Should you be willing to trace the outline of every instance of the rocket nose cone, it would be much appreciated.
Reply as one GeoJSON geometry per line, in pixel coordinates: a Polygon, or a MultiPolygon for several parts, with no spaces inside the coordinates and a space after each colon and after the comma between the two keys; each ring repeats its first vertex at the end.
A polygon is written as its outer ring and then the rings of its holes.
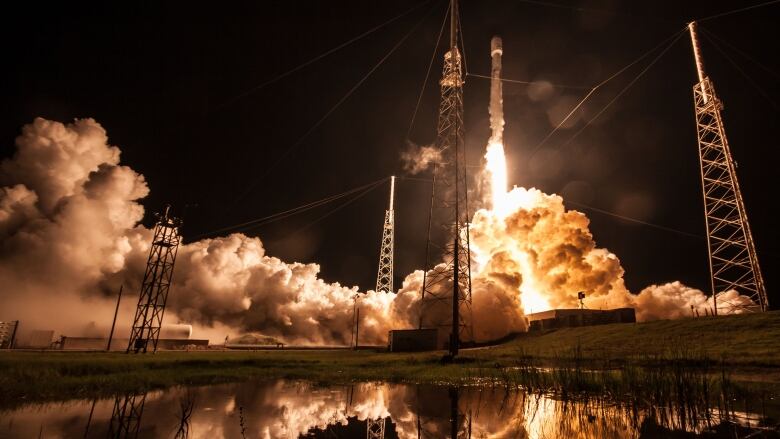
{"type": "Polygon", "coordinates": [[[496,53],[497,52],[498,54],[502,54],[502,46],[503,46],[501,37],[499,36],[493,36],[491,40],[491,55],[496,53]]]}

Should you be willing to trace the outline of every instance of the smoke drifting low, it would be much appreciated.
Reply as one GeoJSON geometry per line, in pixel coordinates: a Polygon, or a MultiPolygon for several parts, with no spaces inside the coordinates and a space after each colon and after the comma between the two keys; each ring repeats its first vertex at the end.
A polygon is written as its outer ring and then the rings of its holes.
{"type": "MultiPolygon", "coordinates": [[[[0,319],[20,319],[25,328],[45,328],[69,335],[83,335],[88,327],[108,328],[118,289],[123,284],[126,292],[117,327],[117,337],[127,336],[151,240],[151,231],[140,224],[145,211],[138,201],[150,193],[144,177],[120,162],[120,149],[109,144],[105,130],[93,119],[78,120],[68,125],[39,118],[23,128],[16,142],[16,155],[0,164],[0,319]]],[[[476,212],[472,224],[474,328],[478,340],[494,339],[525,328],[524,313],[555,307],[576,307],[576,292],[587,291],[589,307],[636,306],[639,320],[688,316],[691,304],[700,309],[709,305],[704,293],[677,283],[649,287],[636,296],[628,292],[622,279],[623,271],[617,256],[596,246],[583,213],[565,210],[561,197],[516,187],[506,194],[506,202],[500,211],[483,209],[476,212]]],[[[181,321],[195,325],[193,336],[219,341],[229,333],[257,332],[293,343],[315,344],[345,344],[350,340],[353,301],[358,289],[322,281],[317,264],[288,263],[267,255],[260,239],[237,234],[185,244],[179,250],[165,322],[181,321]]],[[[419,319],[419,296],[423,271],[409,273],[396,295],[369,291],[360,295],[362,343],[384,343],[388,329],[414,327],[419,319]]]]}

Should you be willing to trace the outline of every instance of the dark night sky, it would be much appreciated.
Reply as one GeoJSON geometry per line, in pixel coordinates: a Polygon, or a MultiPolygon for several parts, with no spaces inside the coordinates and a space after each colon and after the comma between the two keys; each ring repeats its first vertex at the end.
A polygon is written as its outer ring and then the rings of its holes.
{"type": "MultiPolygon", "coordinates": [[[[279,81],[237,100],[232,98],[411,8],[416,2],[182,2],[24,3],[6,9],[0,33],[3,49],[0,114],[1,158],[11,157],[20,127],[37,116],[68,122],[74,118],[93,117],[106,128],[111,143],[122,149],[122,162],[145,176],[153,192],[142,202],[150,213],[170,201],[180,213],[185,204],[198,204],[186,210],[185,238],[317,200],[402,171],[399,156],[445,9],[444,1],[434,0],[379,31],[279,81]],[[286,153],[390,48],[422,18],[422,26],[346,101],[296,148],[286,153]]],[[[695,234],[700,238],[671,233],[589,211],[595,240],[621,257],[629,289],[636,292],[649,284],[676,280],[706,290],[708,276],[699,172],[691,88],[697,80],[689,41],[685,35],[627,93],[570,144],[563,145],[584,123],[557,133],[534,155],[531,151],[552,128],[547,115],[554,101],[532,101],[526,85],[504,84],[506,139],[510,183],[564,194],[566,199],[695,234]]],[[[588,86],[598,83],[684,26],[688,20],[759,3],[755,1],[463,1],[461,7],[468,69],[471,73],[490,74],[489,41],[494,33],[504,38],[504,77],[588,86]]],[[[755,59],[754,63],[721,42],[721,47],[767,95],[767,99],[706,38],[702,43],[706,66],[725,105],[725,122],[772,303],[777,301],[778,232],[769,212],[774,202],[777,115],[780,98],[777,44],[780,39],[780,4],[704,21],[701,26],[755,59]]],[[[372,289],[388,187],[383,186],[301,231],[339,205],[330,205],[246,232],[261,237],[270,253],[287,261],[320,262],[325,280],[372,289]]],[[[407,272],[422,267],[429,186],[418,181],[401,181],[397,192],[396,285],[407,272]]],[[[467,143],[475,159],[482,153],[489,134],[487,109],[489,81],[469,77],[465,88],[467,143]]],[[[410,138],[420,144],[434,141],[441,57],[439,53],[410,138]]],[[[605,86],[585,107],[585,114],[592,117],[648,64],[647,60],[605,86]]],[[[555,89],[575,104],[586,91],[555,89]]]]}

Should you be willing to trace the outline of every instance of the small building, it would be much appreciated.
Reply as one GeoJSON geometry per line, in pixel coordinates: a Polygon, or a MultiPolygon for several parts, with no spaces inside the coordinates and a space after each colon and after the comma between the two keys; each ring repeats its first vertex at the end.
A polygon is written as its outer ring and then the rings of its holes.
{"type": "Polygon", "coordinates": [[[402,352],[425,351],[430,351],[438,349],[438,329],[433,328],[429,329],[415,329],[389,330],[388,340],[390,352],[402,352]]]}
{"type": "Polygon", "coordinates": [[[632,323],[636,322],[635,311],[633,308],[619,308],[608,310],[580,309],[555,309],[526,315],[529,331],[536,331],[561,328],[573,327],[590,326],[615,323],[632,323]]]}

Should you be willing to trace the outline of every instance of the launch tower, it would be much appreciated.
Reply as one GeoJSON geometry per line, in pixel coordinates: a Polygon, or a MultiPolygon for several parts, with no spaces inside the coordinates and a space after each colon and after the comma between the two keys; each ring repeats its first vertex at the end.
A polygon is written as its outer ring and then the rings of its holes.
{"type": "Polygon", "coordinates": [[[148,259],[127,351],[137,353],[141,351],[146,353],[151,342],[153,352],[156,352],[166,304],[171,283],[174,265],[181,237],[179,231],[181,220],[170,215],[170,206],[166,206],[164,214],[159,216],[154,229],[154,235],[148,259]]]}
{"type": "Polygon", "coordinates": [[[706,225],[711,283],[715,315],[719,309],[727,312],[742,311],[765,311],[768,307],[767,296],[747,215],[736,174],[736,165],[731,155],[721,115],[722,103],[716,94],[713,84],[706,74],[697,37],[697,27],[695,22],[690,22],[689,28],[699,81],[693,88],[706,225]],[[754,303],[725,303],[720,296],[730,290],[734,290],[749,297],[754,303]]]}
{"type": "Polygon", "coordinates": [[[448,348],[450,356],[457,356],[462,337],[473,339],[471,321],[471,283],[466,164],[463,118],[463,79],[458,37],[459,21],[457,0],[450,0],[450,40],[449,49],[444,56],[443,74],[440,83],[441,95],[436,144],[442,159],[434,164],[431,202],[426,249],[426,266],[421,297],[420,328],[450,329],[448,348]],[[436,259],[440,253],[442,259],[436,259]]]}
{"type": "Polygon", "coordinates": [[[389,208],[386,212],[383,228],[383,232],[379,260],[379,266],[376,285],[376,291],[393,292],[393,261],[394,239],[394,198],[395,176],[391,176],[391,182],[389,208]]]}

